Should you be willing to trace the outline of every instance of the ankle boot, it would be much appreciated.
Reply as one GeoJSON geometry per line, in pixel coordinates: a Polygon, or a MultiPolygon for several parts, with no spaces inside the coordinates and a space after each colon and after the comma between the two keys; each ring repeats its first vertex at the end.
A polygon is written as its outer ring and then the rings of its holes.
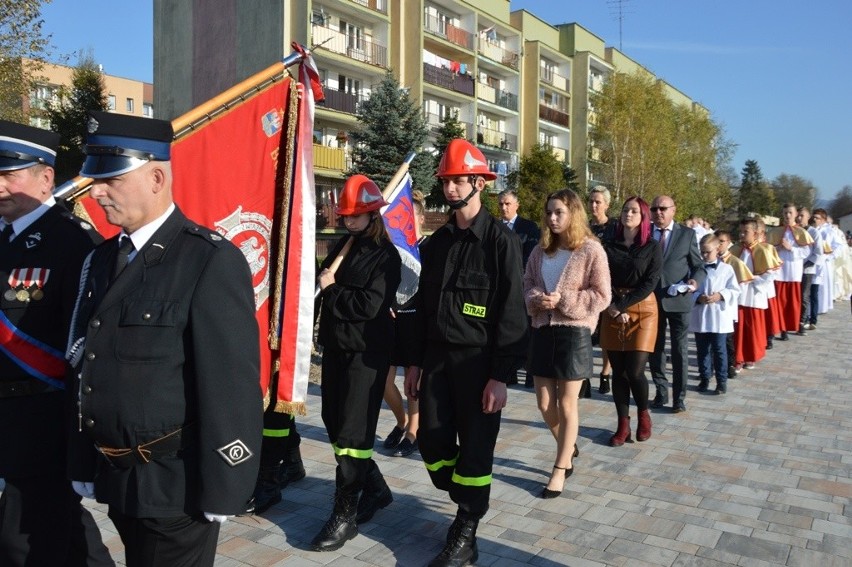
{"type": "Polygon", "coordinates": [[[261,514],[282,500],[281,493],[281,487],[278,481],[280,466],[278,465],[261,467],[253,494],[247,503],[244,513],[249,514],[261,514]]]}
{"type": "Polygon", "coordinates": [[[476,562],[478,558],[478,549],[476,539],[476,531],[478,524],[478,519],[471,518],[460,511],[457,515],[455,520],[448,530],[446,545],[439,554],[429,563],[429,567],[462,567],[476,562]]]}
{"type": "Polygon", "coordinates": [[[650,416],[649,411],[646,409],[639,412],[638,417],[638,424],[636,434],[636,441],[643,442],[650,438],[652,433],[652,422],[650,416]]]}
{"type": "Polygon", "coordinates": [[[609,393],[611,389],[610,386],[610,379],[609,381],[611,375],[601,373],[600,375],[599,394],[605,394],[609,393]]]}
{"type": "Polygon", "coordinates": [[[364,523],[370,520],[378,510],[386,507],[392,503],[393,499],[392,493],[377,466],[374,463],[367,475],[366,484],[358,503],[356,520],[359,525],[364,523]]]}
{"type": "Polygon", "coordinates": [[[316,551],[333,551],[339,549],[347,541],[355,537],[358,533],[356,521],[356,512],[358,500],[358,493],[343,494],[336,492],[334,508],[331,516],[311,543],[312,549],[316,551]]]}
{"type": "Polygon", "coordinates": [[[590,381],[589,379],[585,379],[582,383],[578,398],[590,398],[592,397],[590,381]]]}
{"type": "Polygon", "coordinates": [[[618,418],[618,427],[616,433],[611,438],[609,444],[614,447],[621,446],[626,442],[632,443],[630,427],[630,418],[628,416],[618,418]]]}
{"type": "Polygon", "coordinates": [[[291,482],[295,482],[302,479],[307,475],[302,461],[299,446],[288,450],[280,467],[279,480],[282,491],[291,482]]]}

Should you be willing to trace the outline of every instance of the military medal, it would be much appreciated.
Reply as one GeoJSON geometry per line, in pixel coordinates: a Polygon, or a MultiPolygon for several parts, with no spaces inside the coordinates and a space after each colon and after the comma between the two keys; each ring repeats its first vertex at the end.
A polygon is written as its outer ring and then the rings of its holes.
{"type": "Polygon", "coordinates": [[[37,301],[43,298],[44,297],[44,293],[39,287],[31,292],[31,297],[32,299],[37,301]]]}
{"type": "Polygon", "coordinates": [[[12,301],[16,300],[16,292],[14,289],[10,289],[5,291],[4,295],[4,299],[8,301],[12,301]]]}
{"type": "Polygon", "coordinates": [[[29,292],[25,289],[21,289],[16,292],[16,299],[23,302],[29,301],[30,297],[30,296],[29,292]]]}

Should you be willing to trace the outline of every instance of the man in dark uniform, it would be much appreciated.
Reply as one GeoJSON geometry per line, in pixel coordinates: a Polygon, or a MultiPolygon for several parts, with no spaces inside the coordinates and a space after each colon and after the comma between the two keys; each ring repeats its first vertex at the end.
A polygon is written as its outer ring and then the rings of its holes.
{"type": "Polygon", "coordinates": [[[109,505],[109,514],[121,537],[129,566],[213,565],[220,523],[243,510],[257,479],[263,414],[259,378],[259,341],[249,266],[238,249],[220,235],[187,219],[173,203],[170,159],[171,124],[163,121],[92,111],[82,175],[95,179],[90,192],[104,210],[108,221],[122,229],[120,234],[98,246],[85,262],[66,355],[74,367],[74,387],[78,401],[69,466],[76,490],[109,505]]]}
{"type": "Polygon", "coordinates": [[[5,477],[5,487],[0,502],[0,565],[113,565],[107,550],[102,544],[100,533],[89,512],[81,506],[81,499],[71,488],[66,477],[65,440],[67,430],[65,384],[66,365],[63,354],[83,260],[101,238],[90,227],[66,211],[53,197],[55,156],[60,136],[47,131],[0,120],[0,283],[2,318],[0,322],[0,477],[5,477]]]}
{"type": "Polygon", "coordinates": [[[482,207],[479,194],[487,182],[497,176],[488,170],[484,155],[468,142],[457,138],[448,145],[436,175],[442,179],[445,196],[453,212],[448,222],[431,236],[421,251],[422,265],[414,344],[421,348],[413,358],[422,362],[406,370],[405,395],[420,400],[420,427],[418,433],[421,454],[434,486],[447,491],[459,510],[448,532],[446,547],[429,565],[433,567],[450,567],[475,562],[478,556],[475,534],[479,521],[488,510],[494,449],[507,396],[506,383],[525,359],[527,324],[522,287],[522,256],[518,239],[482,207]]]}

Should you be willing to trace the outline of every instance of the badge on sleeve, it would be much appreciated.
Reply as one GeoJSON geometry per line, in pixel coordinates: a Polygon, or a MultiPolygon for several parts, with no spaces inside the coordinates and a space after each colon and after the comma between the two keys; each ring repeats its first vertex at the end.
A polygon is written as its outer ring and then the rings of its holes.
{"type": "Polygon", "coordinates": [[[236,466],[250,459],[253,455],[249,448],[239,439],[235,439],[235,440],[222,447],[217,450],[220,455],[231,467],[236,466]]]}

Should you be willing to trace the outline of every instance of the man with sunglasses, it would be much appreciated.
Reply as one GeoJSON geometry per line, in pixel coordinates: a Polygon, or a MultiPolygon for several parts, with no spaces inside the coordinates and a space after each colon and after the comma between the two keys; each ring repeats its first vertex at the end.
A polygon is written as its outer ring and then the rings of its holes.
{"type": "Polygon", "coordinates": [[[648,359],[657,392],[652,404],[652,408],[662,408],[668,404],[668,382],[665,370],[665,336],[667,325],[670,329],[672,372],[672,409],[676,414],[686,411],[685,398],[688,374],[687,363],[688,329],[692,304],[692,292],[704,283],[706,272],[699,252],[695,231],[674,221],[676,207],[672,198],[662,194],[654,199],[650,208],[653,225],[652,236],[661,244],[663,255],[663,268],[658,286],[655,292],[658,302],[659,319],[655,349],[648,359]]]}

